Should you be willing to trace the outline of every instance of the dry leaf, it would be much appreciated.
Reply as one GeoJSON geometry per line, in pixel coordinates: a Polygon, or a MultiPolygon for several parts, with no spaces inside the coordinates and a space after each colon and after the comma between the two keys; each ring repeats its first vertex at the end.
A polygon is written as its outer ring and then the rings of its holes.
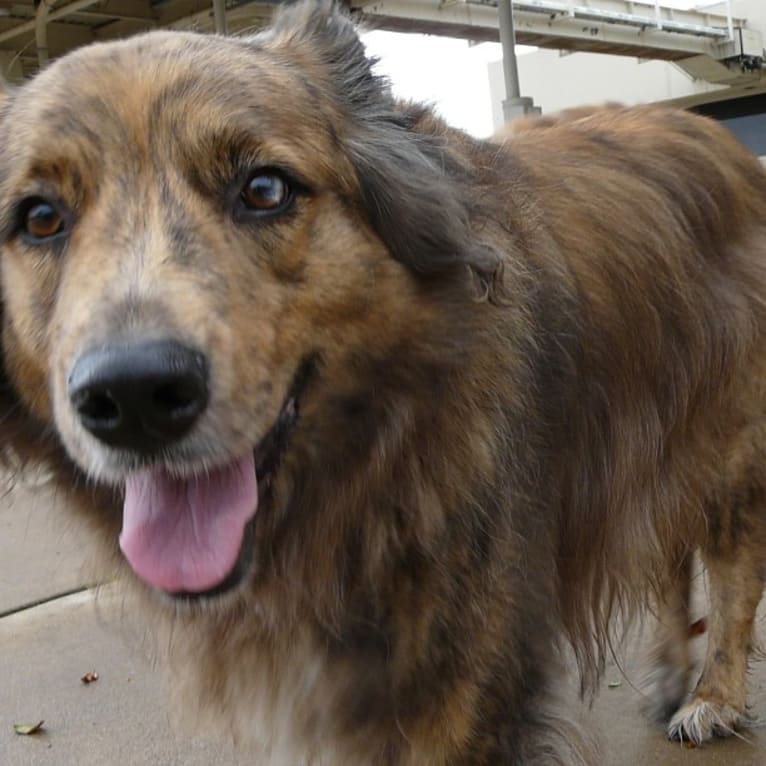
{"type": "Polygon", "coordinates": [[[16,734],[25,736],[34,735],[42,731],[44,723],[42,720],[34,724],[14,724],[14,730],[16,734]]]}
{"type": "Polygon", "coordinates": [[[97,672],[93,671],[87,673],[80,679],[83,684],[90,684],[98,680],[99,676],[97,672]]]}

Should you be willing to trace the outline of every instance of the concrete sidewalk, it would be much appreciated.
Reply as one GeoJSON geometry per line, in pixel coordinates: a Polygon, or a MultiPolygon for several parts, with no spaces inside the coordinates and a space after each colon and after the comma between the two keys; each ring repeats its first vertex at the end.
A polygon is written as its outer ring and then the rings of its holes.
{"type": "MultiPolygon", "coordinates": [[[[89,557],[75,530],[68,533],[56,522],[66,512],[48,491],[16,488],[0,501],[0,766],[234,766],[253,762],[238,758],[227,741],[211,741],[172,730],[161,675],[124,642],[119,629],[121,603],[107,586],[96,596],[93,590],[76,592],[89,582],[81,573],[89,557]],[[13,724],[45,721],[45,733],[33,736],[15,735],[13,724]],[[86,685],[79,678],[93,670],[100,675],[96,682],[86,685]]],[[[745,739],[732,739],[691,750],[667,741],[660,730],[644,720],[639,709],[642,695],[631,686],[640,678],[638,653],[630,650],[621,663],[625,676],[612,663],[605,679],[620,686],[604,687],[592,712],[586,715],[604,743],[604,766],[764,766],[766,762],[766,729],[754,728],[744,734],[745,739]]],[[[766,663],[755,663],[751,677],[751,700],[755,717],[766,720],[766,663]]],[[[573,712],[578,713],[579,702],[572,700],[573,712]]]]}

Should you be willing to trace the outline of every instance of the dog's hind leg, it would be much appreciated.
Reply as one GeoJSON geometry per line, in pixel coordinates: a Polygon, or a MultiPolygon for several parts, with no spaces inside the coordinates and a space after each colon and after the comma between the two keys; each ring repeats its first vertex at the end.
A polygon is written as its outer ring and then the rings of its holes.
{"type": "Polygon", "coordinates": [[[753,640],[753,630],[756,611],[761,598],[766,560],[766,490],[762,483],[750,480],[728,495],[726,502],[714,510],[708,539],[702,550],[703,559],[707,572],[709,592],[708,645],[702,673],[690,702],[679,709],[669,722],[668,731],[670,738],[699,744],[715,736],[729,736],[746,722],[746,689],[748,660],[753,640]]]}
{"type": "Polygon", "coordinates": [[[646,712],[656,721],[666,723],[679,708],[687,695],[692,664],[690,655],[689,636],[692,559],[692,552],[683,552],[668,574],[658,594],[656,610],[657,625],[649,654],[649,670],[647,678],[647,698],[645,706],[646,712]]]}

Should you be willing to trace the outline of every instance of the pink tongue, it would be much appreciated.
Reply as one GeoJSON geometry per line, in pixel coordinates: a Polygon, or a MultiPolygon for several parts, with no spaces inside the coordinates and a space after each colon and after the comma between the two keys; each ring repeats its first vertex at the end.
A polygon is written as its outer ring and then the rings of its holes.
{"type": "Polygon", "coordinates": [[[219,585],[235,567],[241,547],[246,523],[254,516],[258,503],[257,482],[253,455],[249,454],[225,466],[193,478],[181,479],[172,477],[162,470],[155,469],[138,472],[127,479],[120,547],[136,574],[148,584],[169,592],[201,592],[219,585]]]}

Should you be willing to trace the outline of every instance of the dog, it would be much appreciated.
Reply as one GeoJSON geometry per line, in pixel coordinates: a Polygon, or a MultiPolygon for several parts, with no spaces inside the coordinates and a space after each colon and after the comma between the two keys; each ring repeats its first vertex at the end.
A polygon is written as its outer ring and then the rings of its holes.
{"type": "Polygon", "coordinates": [[[218,715],[264,763],[413,766],[596,763],[598,755],[559,701],[556,687],[566,646],[573,646],[586,687],[597,680],[615,620],[654,603],[662,618],[655,649],[655,708],[670,719],[670,735],[699,742],[743,724],[747,659],[766,558],[766,172],[722,126],[677,109],[608,107],[521,121],[496,140],[478,140],[448,126],[428,107],[397,101],[370,61],[350,18],[324,1],[279,9],[270,29],[248,38],[229,38],[163,31],[77,49],[3,97],[0,187],[2,314],[2,442],[7,463],[43,463],[143,603],[157,633],[169,626],[180,703],[201,717],[218,715]],[[699,548],[708,568],[712,595],[708,654],[700,680],[687,702],[689,560],[699,548]]]}

